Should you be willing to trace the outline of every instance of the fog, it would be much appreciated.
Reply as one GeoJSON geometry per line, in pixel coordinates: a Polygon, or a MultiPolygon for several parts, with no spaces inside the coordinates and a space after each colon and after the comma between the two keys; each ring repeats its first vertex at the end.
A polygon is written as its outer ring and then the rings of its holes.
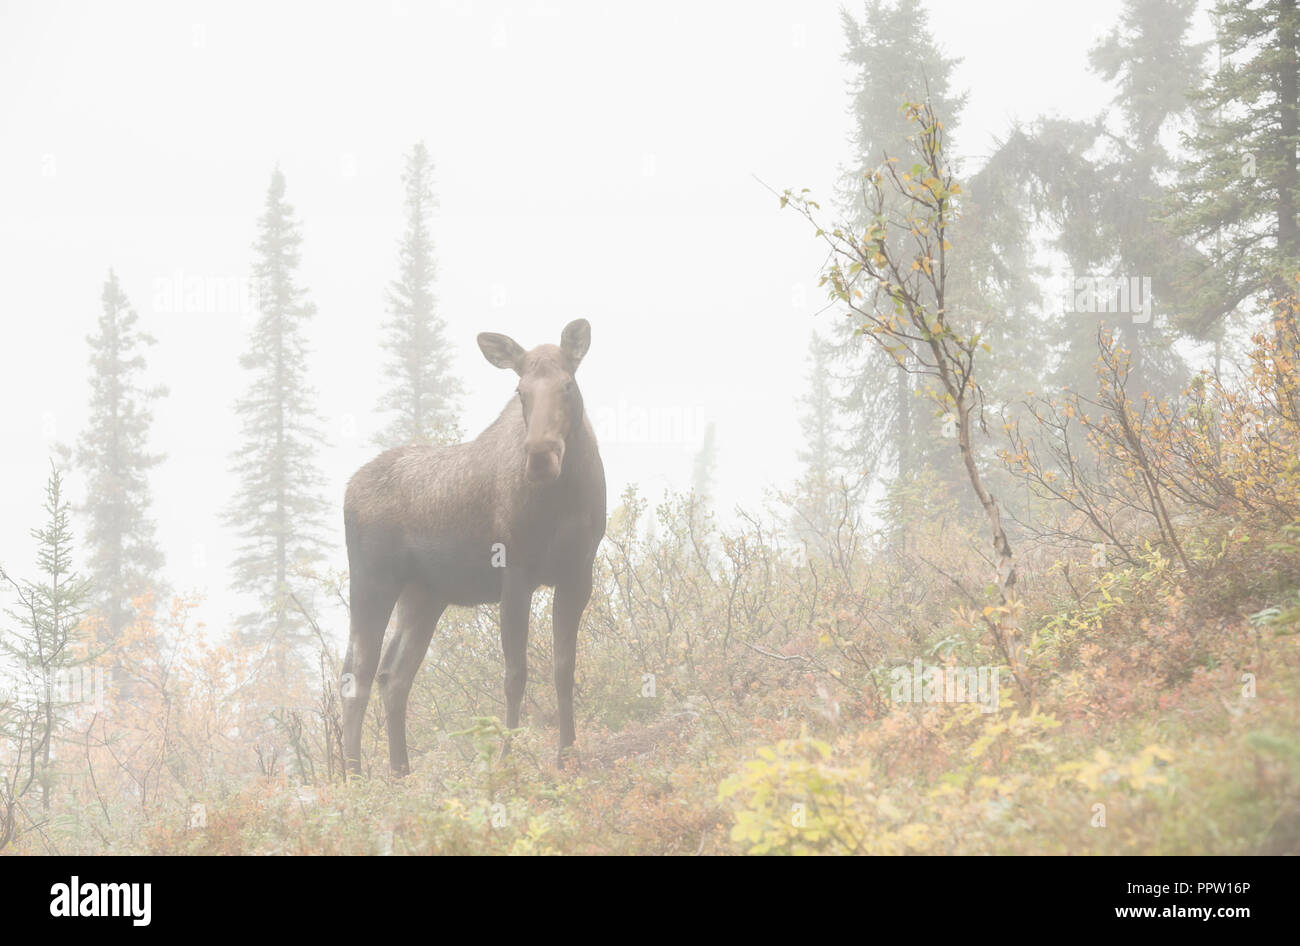
{"type": "MultiPolygon", "coordinates": [[[[29,855],[1298,855],[1300,839],[1300,9],[1295,1],[1112,0],[1099,4],[917,0],[630,5],[396,0],[391,3],[11,3],[0,6],[0,438],[0,853],[23,856],[21,904],[60,917],[105,916],[163,928],[186,898],[97,868],[28,869],[29,855]]],[[[1175,917],[1249,916],[1251,874],[1197,885],[1120,877],[1122,862],[1031,901],[1069,917],[1178,907],[1175,917]]],[[[898,917],[933,907],[933,886],[886,866],[883,893],[898,917]]],[[[320,888],[377,893],[284,872],[264,885],[313,920],[320,888]]],[[[944,903],[968,917],[1006,909],[983,884],[946,885],[944,903]]],[[[226,880],[186,891],[221,903],[226,880]]]]}
{"type": "MultiPolygon", "coordinates": [[[[403,154],[423,139],[436,163],[436,293],[466,393],[461,426],[470,437],[494,418],[513,388],[475,349],[479,331],[508,332],[527,346],[557,339],[563,324],[582,316],[593,323],[593,348],[582,370],[583,393],[599,431],[612,503],[628,483],[655,501],[667,487],[684,488],[707,424],[717,424],[719,514],[750,504],[797,476],[795,400],[806,386],[808,333],[834,319],[816,282],[824,252],[764,188],[807,187],[829,196],[847,156],[848,116],[838,3],[683,4],[636,8],[546,0],[509,4],[408,1],[389,4],[5,3],[0,64],[4,136],[0,145],[0,265],[6,301],[0,456],[0,548],[11,568],[31,558],[29,531],[53,446],[75,440],[87,413],[85,337],[96,324],[99,290],[111,266],[156,344],[147,374],[171,391],[156,407],[151,444],[168,457],[151,478],[167,576],[175,588],[202,592],[206,620],[220,628],[233,606],[226,590],[233,541],[217,519],[236,486],[229,469],[239,430],[230,409],[246,380],[238,365],[253,313],[228,288],[249,279],[255,226],[272,168],[281,167],[303,230],[301,278],[319,309],[309,328],[311,374],[330,442],[321,459],[336,506],[348,476],[373,454],[384,288],[396,274],[403,154]]],[[[1084,67],[1087,48],[1114,17],[1118,4],[964,3],[933,2],[931,24],[969,97],[956,147],[975,165],[1016,118],[1097,111],[1107,91],[1084,67]]],[[[344,567],[340,515],[333,515],[335,566],[344,567]]]]}

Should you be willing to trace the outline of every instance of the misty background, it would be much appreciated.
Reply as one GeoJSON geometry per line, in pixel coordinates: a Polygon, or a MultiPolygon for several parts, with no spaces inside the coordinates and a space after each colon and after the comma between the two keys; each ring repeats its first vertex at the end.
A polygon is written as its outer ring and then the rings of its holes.
{"type": "MultiPolygon", "coordinates": [[[[238,484],[230,468],[240,429],[231,407],[248,382],[239,366],[254,314],[225,288],[250,279],[257,218],[277,163],[303,230],[301,279],[318,311],[308,325],[311,379],[330,443],[319,458],[327,483],[330,566],[345,567],[340,510],[345,480],[375,453],[385,287],[397,274],[404,155],[422,139],[435,161],[437,296],[465,396],[460,427],[471,438],[498,414],[514,381],[485,362],[473,342],[478,331],[507,332],[527,347],[556,340],[568,320],[590,319],[594,343],[578,377],[601,443],[612,505],[631,482],[653,502],[669,487],[685,488],[708,424],[716,425],[716,512],[756,503],[798,475],[796,402],[807,386],[809,332],[835,320],[817,283],[826,252],[763,186],[804,188],[829,198],[850,151],[844,39],[839,3],[659,4],[655,8],[555,1],[506,4],[410,1],[387,4],[3,4],[0,61],[0,274],[7,306],[0,383],[0,559],[20,572],[31,559],[37,506],[55,446],[75,441],[87,418],[86,344],[101,310],[100,291],[110,267],[157,345],[149,351],[147,378],[171,391],[154,405],[152,448],[167,455],[151,476],[158,536],[173,589],[203,593],[206,623],[222,630],[237,605],[227,589],[235,536],[219,520],[238,484]],[[205,300],[186,299],[198,279],[205,300]]],[[[946,55],[960,58],[953,85],[969,93],[956,146],[964,169],[976,168],[1017,117],[1095,114],[1111,93],[1086,67],[1087,51],[1114,21],[1120,4],[932,1],[929,25],[946,55]]],[[[74,470],[69,489],[78,500],[84,483],[74,470]]]]}

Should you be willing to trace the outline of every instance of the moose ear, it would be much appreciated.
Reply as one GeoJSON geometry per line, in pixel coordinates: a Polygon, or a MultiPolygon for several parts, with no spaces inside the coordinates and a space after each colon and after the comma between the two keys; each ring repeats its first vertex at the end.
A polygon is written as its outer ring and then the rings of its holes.
{"type": "Polygon", "coordinates": [[[590,346],[590,323],[584,319],[578,319],[571,322],[564,328],[561,338],[561,348],[571,359],[575,369],[586,354],[590,346]]]}
{"type": "Polygon", "coordinates": [[[480,333],[477,337],[477,343],[488,362],[499,368],[506,368],[519,371],[525,351],[519,344],[509,337],[498,333],[480,333]]]}

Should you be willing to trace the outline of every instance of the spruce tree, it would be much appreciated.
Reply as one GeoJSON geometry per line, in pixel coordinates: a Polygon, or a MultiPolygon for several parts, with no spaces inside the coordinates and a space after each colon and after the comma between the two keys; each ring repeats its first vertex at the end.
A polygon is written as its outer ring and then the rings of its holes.
{"type": "Polygon", "coordinates": [[[403,180],[405,187],[406,230],[399,245],[399,274],[387,290],[388,317],[383,344],[390,357],[383,371],[387,386],[378,403],[379,411],[392,417],[376,437],[376,443],[384,448],[413,443],[453,442],[459,438],[457,419],[461,385],[451,372],[450,349],[445,340],[445,324],[437,312],[434,284],[436,272],[429,218],[437,204],[433,191],[433,162],[423,142],[416,144],[407,159],[403,180]]]}
{"type": "Polygon", "coordinates": [[[96,334],[89,336],[91,401],[89,421],[77,444],[73,459],[87,476],[87,493],[79,511],[85,516],[89,576],[93,586],[96,608],[101,612],[108,640],[116,640],[132,616],[132,598],[156,586],[163,558],[155,538],[155,524],[150,515],[149,471],[163,459],[148,449],[152,401],[165,393],[165,388],[145,385],[145,351],[155,340],[140,329],[138,318],[111,269],[101,293],[102,309],[96,334]]]}
{"type": "MultiPolygon", "coordinates": [[[[1044,327],[1040,318],[1042,267],[1037,264],[1032,212],[1028,209],[1030,187],[1021,167],[998,152],[963,183],[959,216],[953,223],[951,243],[958,249],[951,260],[947,304],[949,317],[972,332],[978,331],[995,356],[985,366],[982,387],[995,408],[1021,395],[1041,377],[1044,327]]],[[[926,442],[929,449],[922,452],[929,465],[952,466],[950,444],[936,450],[933,435],[926,442]]],[[[965,496],[964,474],[954,470],[955,482],[963,483],[959,494],[965,496]]]]}
{"type": "Polygon", "coordinates": [[[88,656],[77,647],[80,624],[90,599],[90,584],[72,568],[73,539],[70,506],[63,493],[62,475],[52,464],[46,487],[45,525],[30,532],[37,545],[37,570],[41,578],[35,581],[17,581],[0,567],[0,579],[10,586],[16,602],[6,613],[16,625],[0,637],[0,653],[8,657],[18,673],[22,696],[15,700],[17,712],[5,722],[4,736],[22,749],[20,784],[5,786],[9,798],[18,798],[34,787],[39,789],[43,809],[48,809],[53,781],[53,745],[71,709],[67,698],[60,693],[70,685],[66,675],[88,656]]]}
{"type": "MultiPolygon", "coordinates": [[[[906,119],[905,104],[928,101],[949,128],[957,124],[967,97],[953,90],[952,76],[958,60],[944,56],[930,30],[930,19],[920,0],[868,0],[861,21],[842,13],[847,46],[844,57],[852,70],[853,158],[841,181],[840,194],[850,226],[862,234],[872,222],[865,198],[865,178],[886,160],[911,162],[909,139],[918,129],[906,119]]],[[[831,335],[836,344],[836,406],[842,432],[840,478],[861,498],[871,477],[900,492],[891,540],[896,548],[905,547],[913,482],[929,468],[958,483],[964,475],[941,433],[940,416],[924,397],[917,366],[905,351],[893,357],[858,334],[862,324],[848,316],[831,335]]],[[[892,191],[882,212],[899,223],[914,209],[892,191]]],[[[907,226],[891,227],[891,245],[901,257],[907,226]]],[[[845,497],[836,495],[837,515],[856,511],[842,508],[845,497]]]]}
{"type": "Polygon", "coordinates": [[[1176,220],[1181,228],[1216,264],[1196,285],[1198,293],[1197,327],[1203,330],[1244,302],[1273,303],[1295,289],[1295,275],[1300,265],[1300,234],[1297,229],[1297,207],[1300,202],[1300,175],[1297,170],[1297,109],[1300,105],[1300,73],[1296,62],[1300,20],[1296,0],[1227,0],[1216,5],[1215,15],[1220,64],[1196,96],[1197,124],[1183,142],[1192,154],[1178,187],[1176,220]]]}
{"type": "Polygon", "coordinates": [[[1190,41],[1194,0],[1125,0],[1118,24],[1090,51],[1090,69],[1115,89],[1107,111],[1088,120],[1045,118],[1015,130],[989,162],[1012,169],[1027,183],[1027,201],[1039,219],[1055,229],[1051,245],[1067,259],[1072,275],[1149,279],[1153,303],[1150,322],[1139,323],[1128,314],[1103,315],[1073,311],[1062,296],[1069,286],[1054,286],[1048,302],[1050,337],[1056,358],[1050,386],[1088,392],[1095,388],[1096,334],[1103,318],[1133,354],[1134,376],[1144,390],[1167,395],[1177,391],[1188,371],[1172,345],[1177,331],[1186,326],[1190,300],[1187,289],[1210,264],[1170,223],[1167,205],[1177,167],[1164,142],[1190,111],[1189,91],[1200,81],[1205,46],[1190,41]]]}
{"type": "Polygon", "coordinates": [[[317,465],[317,453],[324,445],[321,420],[314,406],[314,392],[308,382],[306,325],[316,311],[298,277],[302,236],[292,206],[285,201],[285,178],[277,166],[273,174],[258,227],[254,276],[261,310],[240,365],[252,375],[245,395],[237,401],[236,411],[242,423],[242,445],[234,457],[233,470],[242,482],[225,516],[241,537],[232,584],[236,591],[257,596],[259,610],[239,620],[247,640],[272,646],[279,667],[306,630],[293,598],[305,590],[302,574],[322,558],[323,517],[328,507],[321,497],[324,479],[317,465]]]}
{"type": "MultiPolygon", "coordinates": [[[[852,224],[866,226],[862,184],[864,174],[881,164],[887,153],[895,158],[907,151],[906,137],[914,131],[903,115],[904,102],[929,99],[948,124],[957,122],[965,97],[951,91],[951,73],[958,61],[944,57],[930,33],[927,11],[919,0],[868,0],[860,22],[846,11],[841,16],[848,46],[843,58],[852,70],[853,159],[843,175],[840,194],[852,224]]],[[[843,465],[852,480],[892,467],[897,476],[916,472],[917,431],[922,422],[915,404],[915,385],[908,366],[898,364],[854,335],[858,326],[847,318],[834,333],[841,364],[847,368],[836,401],[844,420],[843,465]]]]}
{"type": "Polygon", "coordinates": [[[799,422],[803,446],[796,452],[803,469],[791,499],[790,535],[797,541],[809,543],[812,548],[821,550],[826,536],[831,534],[835,526],[839,483],[835,405],[830,373],[831,346],[814,331],[809,346],[808,361],[809,365],[807,393],[801,397],[799,422]]]}
{"type": "Polygon", "coordinates": [[[808,391],[800,400],[800,426],[804,445],[796,454],[804,467],[803,479],[823,485],[831,480],[835,466],[836,437],[833,398],[829,373],[830,346],[814,331],[810,340],[808,351],[808,391]]]}
{"type": "MultiPolygon", "coordinates": [[[[1122,277],[1151,277],[1152,323],[1141,325],[1123,317],[1112,327],[1132,353],[1133,377],[1144,390],[1171,397],[1181,388],[1189,372],[1173,345],[1179,331],[1189,328],[1191,300],[1186,288],[1205,272],[1208,261],[1170,225],[1168,203],[1176,165],[1163,140],[1190,112],[1191,92],[1202,80],[1206,45],[1190,41],[1196,7],[1195,0],[1124,0],[1119,23],[1090,53],[1091,70],[1116,88],[1111,103],[1112,120],[1101,131],[1105,152],[1096,159],[1100,223],[1078,219],[1073,224],[1080,230],[1090,225],[1105,244],[1105,251],[1088,262],[1110,264],[1122,277]]],[[[1067,382],[1077,389],[1091,390],[1095,383],[1093,371],[1097,355],[1096,325],[1086,318],[1079,322],[1062,366],[1077,373],[1067,382]]]]}
{"type": "Polygon", "coordinates": [[[706,428],[701,445],[694,458],[692,476],[692,490],[698,503],[706,508],[712,503],[716,462],[716,426],[711,421],[706,428]]]}

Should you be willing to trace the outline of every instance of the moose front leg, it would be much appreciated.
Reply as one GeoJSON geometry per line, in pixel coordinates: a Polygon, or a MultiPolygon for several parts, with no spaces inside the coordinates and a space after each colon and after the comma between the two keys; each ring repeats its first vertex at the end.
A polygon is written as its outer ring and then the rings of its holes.
{"type": "Polygon", "coordinates": [[[554,674],[560,725],[559,764],[563,764],[565,751],[575,742],[573,694],[577,639],[580,621],[591,594],[591,581],[589,573],[585,577],[556,585],[553,606],[553,640],[554,674]]]}
{"type": "Polygon", "coordinates": [[[524,583],[512,580],[508,572],[504,582],[501,606],[501,637],[505,661],[506,725],[508,729],[518,728],[520,711],[527,675],[526,659],[529,619],[533,589],[524,583]]]}

